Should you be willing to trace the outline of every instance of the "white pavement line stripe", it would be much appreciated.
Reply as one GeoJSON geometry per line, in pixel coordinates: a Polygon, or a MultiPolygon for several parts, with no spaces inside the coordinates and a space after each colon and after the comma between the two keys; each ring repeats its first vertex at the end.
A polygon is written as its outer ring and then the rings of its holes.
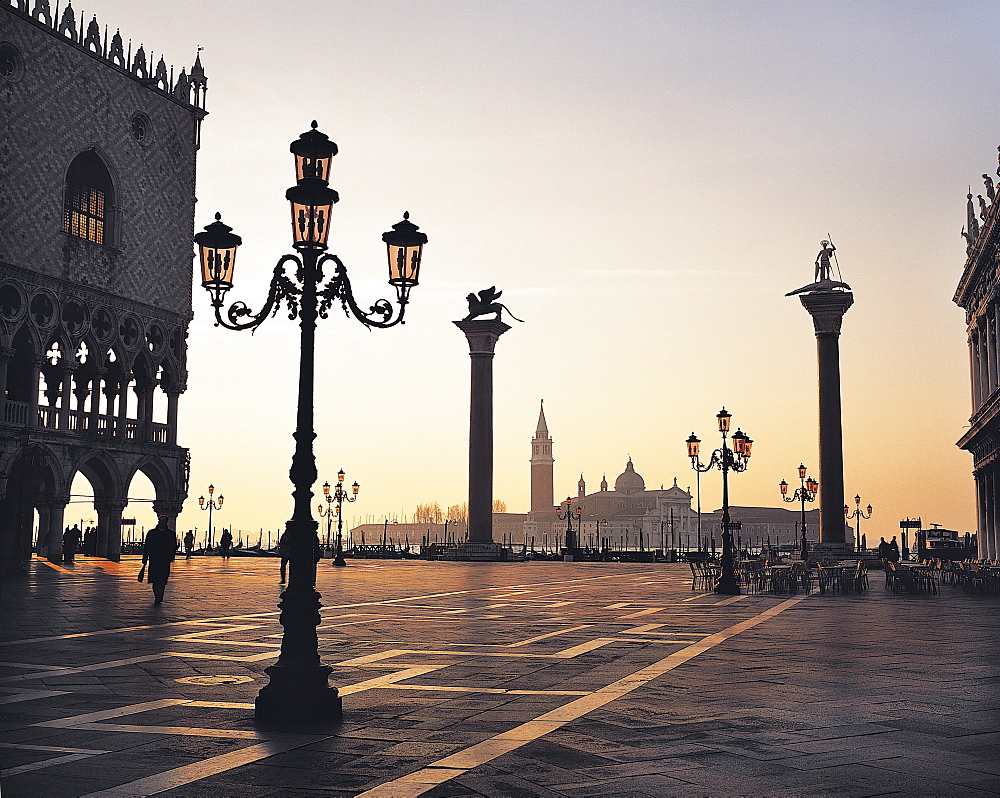
{"type": "Polygon", "coordinates": [[[749,597],[745,594],[739,595],[714,603],[713,606],[725,606],[748,598],[749,597]]]}
{"type": "Polygon", "coordinates": [[[683,599],[681,603],[688,602],[708,596],[715,595],[711,592],[707,592],[700,594],[683,599]]]}
{"type": "Polygon", "coordinates": [[[435,666],[421,666],[408,668],[386,675],[339,688],[339,694],[342,696],[395,684],[397,682],[439,670],[448,666],[442,665],[435,666]]]}
{"type": "Polygon", "coordinates": [[[279,647],[275,646],[273,650],[259,654],[242,656],[218,654],[212,654],[189,652],[171,652],[165,656],[184,658],[207,659],[240,662],[255,662],[278,657],[280,653],[279,647]]]}
{"type": "Polygon", "coordinates": [[[72,729],[78,731],[94,731],[140,733],[150,734],[223,738],[258,740],[267,738],[268,734],[248,730],[156,725],[100,723],[85,723],[73,726],[72,729]]]}
{"type": "Polygon", "coordinates": [[[653,624],[646,624],[637,626],[623,630],[619,633],[624,634],[645,633],[655,629],[660,628],[666,625],[665,623],[655,623],[653,624]]]}
{"type": "Polygon", "coordinates": [[[116,667],[161,659],[171,656],[171,654],[161,653],[99,663],[83,666],[62,668],[54,671],[50,670],[0,678],[1,683],[55,677],[116,667]]]}
{"type": "Polygon", "coordinates": [[[71,753],[93,755],[99,755],[109,753],[110,751],[50,746],[16,743],[0,742],[0,747],[26,750],[59,753],[71,753]]]}
{"type": "Polygon", "coordinates": [[[67,728],[84,723],[89,723],[138,713],[188,703],[187,699],[161,699],[153,701],[123,706],[118,708],[88,713],[32,724],[33,726],[42,727],[67,728]]]}
{"type": "Polygon", "coordinates": [[[3,689],[19,690],[16,694],[0,697],[0,704],[6,704],[67,694],[70,691],[54,690],[40,690],[16,688],[5,688],[3,689]]]}
{"type": "Polygon", "coordinates": [[[172,789],[254,762],[324,739],[324,737],[314,736],[306,739],[290,740],[270,740],[232,752],[213,757],[104,790],[87,794],[80,798],[132,798],[157,794],[172,789]]]}
{"type": "Polygon", "coordinates": [[[204,640],[206,636],[212,635],[227,634],[239,631],[254,629],[264,628],[263,624],[249,624],[245,625],[226,625],[216,629],[210,629],[200,630],[177,636],[172,636],[166,639],[172,641],[181,641],[196,640],[200,642],[214,642],[216,641],[204,640]]]}
{"type": "Polygon", "coordinates": [[[557,658],[573,658],[577,656],[607,645],[615,641],[611,638],[596,638],[579,645],[564,650],[549,656],[557,658]]]}
{"type": "Polygon", "coordinates": [[[214,621],[194,621],[189,620],[168,623],[108,629],[63,635],[55,635],[15,640],[0,641],[0,647],[12,646],[51,641],[124,633],[149,629],[156,629],[182,625],[188,625],[198,623],[210,623],[214,621]]]}
{"type": "Polygon", "coordinates": [[[365,665],[385,659],[392,658],[401,654],[414,653],[407,650],[388,650],[382,652],[354,658],[332,664],[338,666],[360,666],[365,665]]]}
{"type": "Polygon", "coordinates": [[[589,695],[591,691],[557,691],[535,690],[524,690],[493,688],[465,687],[405,684],[385,685],[386,689],[431,691],[498,694],[517,695],[572,695],[576,696],[589,695]]]}
{"type": "Polygon", "coordinates": [[[663,607],[653,607],[648,609],[643,610],[619,617],[620,620],[636,618],[647,615],[657,613],[667,608],[663,607]]]}
{"type": "Polygon", "coordinates": [[[415,798],[434,787],[543,736],[619,698],[727,640],[773,617],[807,598],[803,596],[781,602],[756,616],[736,624],[693,645],[689,646],[604,687],[514,728],[436,761],[424,768],[401,778],[386,782],[359,794],[354,798],[415,798]]]}
{"type": "Polygon", "coordinates": [[[565,634],[587,628],[593,625],[589,624],[586,624],[568,629],[552,632],[534,637],[517,643],[508,644],[507,647],[518,647],[525,646],[543,639],[565,634]]]}
{"type": "Polygon", "coordinates": [[[99,754],[110,753],[102,751],[100,752],[73,754],[69,754],[11,768],[2,768],[0,771],[4,777],[8,777],[23,773],[80,760],[88,758],[99,754]]]}

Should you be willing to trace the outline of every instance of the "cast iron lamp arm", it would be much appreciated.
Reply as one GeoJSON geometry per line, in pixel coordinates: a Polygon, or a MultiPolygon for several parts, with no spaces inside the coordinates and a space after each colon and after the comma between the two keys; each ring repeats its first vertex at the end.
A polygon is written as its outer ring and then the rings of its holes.
{"type": "Polygon", "coordinates": [[[367,312],[362,311],[356,302],[346,268],[341,260],[334,254],[323,254],[318,263],[319,274],[324,263],[331,260],[335,265],[334,275],[318,293],[321,300],[318,310],[319,317],[327,318],[329,310],[335,302],[339,302],[348,318],[352,315],[367,327],[388,328],[404,322],[405,309],[408,302],[408,287],[398,289],[399,314],[393,319],[394,307],[387,299],[378,299],[367,312]]]}
{"type": "Polygon", "coordinates": [[[303,267],[301,260],[296,255],[286,254],[279,260],[274,269],[267,299],[262,309],[256,314],[242,301],[235,302],[227,309],[225,319],[222,314],[225,292],[216,293],[211,303],[215,310],[216,326],[222,326],[228,329],[240,331],[249,329],[254,330],[268,318],[274,316],[283,302],[288,302],[289,319],[296,319],[299,309],[299,297],[303,291],[285,274],[285,264],[290,261],[296,263],[300,272],[303,267]],[[247,321],[240,320],[249,317],[247,321]]]}

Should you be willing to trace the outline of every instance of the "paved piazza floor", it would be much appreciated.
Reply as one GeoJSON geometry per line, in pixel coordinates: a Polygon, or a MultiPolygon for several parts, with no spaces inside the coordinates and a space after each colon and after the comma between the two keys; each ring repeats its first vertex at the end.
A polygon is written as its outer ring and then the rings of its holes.
{"type": "Polygon", "coordinates": [[[723,596],[692,590],[687,566],[579,563],[497,564],[355,561],[342,570],[321,561],[318,587],[323,595],[321,650],[343,695],[345,720],[337,727],[279,732],[254,727],[251,704],[278,652],[278,563],[275,559],[178,560],[164,605],[154,608],[150,587],[135,580],[139,564],[82,557],[65,569],[35,560],[29,577],[3,580],[0,655],[0,786],[3,798],[166,796],[319,798],[330,796],[983,796],[1000,794],[1000,597],[969,596],[947,585],[939,595],[892,595],[876,573],[867,595],[723,596]]]}

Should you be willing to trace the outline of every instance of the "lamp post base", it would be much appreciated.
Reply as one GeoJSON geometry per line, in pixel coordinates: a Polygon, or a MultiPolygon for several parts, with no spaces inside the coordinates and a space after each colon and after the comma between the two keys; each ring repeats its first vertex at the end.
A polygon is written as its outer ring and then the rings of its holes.
{"type": "Polygon", "coordinates": [[[273,665],[265,669],[270,679],[270,683],[262,688],[255,701],[255,719],[269,723],[338,722],[342,716],[342,703],[337,688],[328,685],[328,676],[332,670],[329,666],[293,667],[273,665]]]}
{"type": "Polygon", "coordinates": [[[715,583],[714,592],[720,594],[733,595],[737,595],[741,594],[741,589],[734,575],[728,577],[723,576],[715,583]]]}

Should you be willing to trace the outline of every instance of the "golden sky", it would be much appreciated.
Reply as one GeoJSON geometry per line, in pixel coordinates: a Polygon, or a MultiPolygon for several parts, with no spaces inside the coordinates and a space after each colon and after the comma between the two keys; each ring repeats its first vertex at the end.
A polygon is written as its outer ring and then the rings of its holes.
{"type": "MultiPolygon", "coordinates": [[[[820,240],[832,234],[844,279],[856,294],[841,337],[846,491],[876,508],[867,535],[896,534],[900,518],[917,517],[963,531],[975,529],[971,456],[955,447],[971,412],[964,313],[951,302],[965,259],[961,230],[967,185],[982,193],[981,173],[996,171],[997,119],[990,81],[1000,56],[996,3],[599,2],[223,2],[90,0],[85,11],[180,68],[191,64],[198,45],[210,84],[198,180],[197,230],[219,212],[243,239],[231,298],[260,308],[273,263],[291,248],[284,191],[295,179],[288,144],[314,120],[340,147],[330,178],[342,201],[335,207],[331,249],[346,262],[361,306],[390,295],[380,235],[407,210],[430,239],[405,326],[371,333],[336,312],[319,326],[316,451],[321,483],[343,468],[362,490],[347,519],[411,514],[417,502],[460,503],[466,493],[469,361],[464,337],[450,322],[465,315],[465,294],[495,284],[514,313],[525,320],[500,339],[495,360],[495,494],[513,511],[527,510],[529,442],[543,397],[554,442],[556,497],[574,494],[581,471],[594,491],[604,473],[612,483],[630,455],[649,487],[695,484],[683,441],[694,430],[709,448],[715,441],[715,414],[723,404],[756,442],[750,470],[732,479],[732,504],[778,505],[780,479],[792,481],[801,460],[818,476],[815,342],[809,317],[789,291],[810,281],[820,240]]],[[[279,528],[288,516],[299,329],[280,314],[253,335],[213,328],[207,294],[197,285],[189,345],[189,388],[181,401],[180,443],[192,449],[192,494],[178,527],[206,527],[195,500],[212,482],[227,498],[217,522],[246,529],[279,528]]],[[[718,474],[702,478],[704,509],[719,505],[718,474]]],[[[127,512],[148,525],[151,511],[134,505],[127,512]]],[[[130,495],[149,493],[139,478],[130,495]]]]}

